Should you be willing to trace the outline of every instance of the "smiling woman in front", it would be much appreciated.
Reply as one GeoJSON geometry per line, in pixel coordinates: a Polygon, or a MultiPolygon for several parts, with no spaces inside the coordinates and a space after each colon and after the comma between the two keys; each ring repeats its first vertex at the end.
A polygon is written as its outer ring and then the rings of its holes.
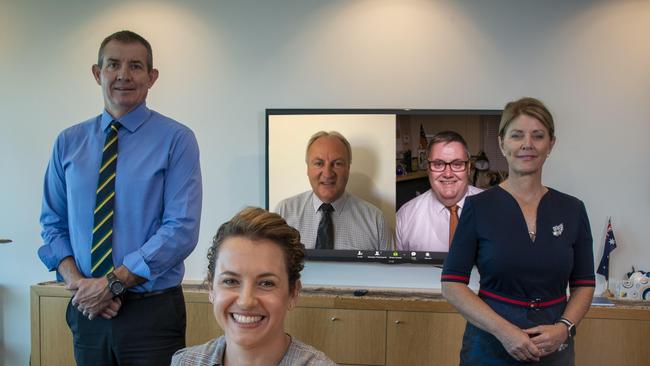
{"type": "Polygon", "coordinates": [[[224,335],[205,344],[184,349],[177,352],[172,359],[172,365],[215,365],[219,366],[248,365],[336,365],[321,352],[289,336],[284,330],[284,322],[287,312],[295,307],[301,284],[299,280],[304,261],[304,252],[298,231],[291,227],[278,215],[259,208],[246,208],[220,227],[208,252],[208,273],[206,282],[210,285],[209,297],[216,320],[224,331],[224,335]]]}
{"type": "Polygon", "coordinates": [[[523,98],[505,105],[499,129],[499,146],[508,163],[509,178],[498,186],[467,199],[441,276],[443,296],[468,320],[460,356],[461,365],[518,365],[533,362],[539,365],[574,365],[573,338],[578,324],[589,309],[595,286],[591,231],[584,204],[576,198],[542,185],[542,168],[556,142],[553,118],[547,109],[538,99],[523,98]],[[480,274],[480,290],[478,296],[467,287],[470,272],[475,263],[480,274]],[[570,286],[570,297],[567,302],[566,288],[570,286]]]}

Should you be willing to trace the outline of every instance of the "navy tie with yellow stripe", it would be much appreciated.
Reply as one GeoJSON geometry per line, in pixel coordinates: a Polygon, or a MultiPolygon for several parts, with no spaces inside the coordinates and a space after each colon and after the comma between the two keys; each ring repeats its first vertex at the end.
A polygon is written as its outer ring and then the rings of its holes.
{"type": "Polygon", "coordinates": [[[114,212],[116,170],[118,151],[118,131],[122,124],[116,121],[112,121],[106,137],[103,149],[102,159],[96,193],[96,203],[94,213],[93,236],[92,240],[91,255],[92,277],[103,277],[114,269],[112,255],[113,218],[114,212]]]}

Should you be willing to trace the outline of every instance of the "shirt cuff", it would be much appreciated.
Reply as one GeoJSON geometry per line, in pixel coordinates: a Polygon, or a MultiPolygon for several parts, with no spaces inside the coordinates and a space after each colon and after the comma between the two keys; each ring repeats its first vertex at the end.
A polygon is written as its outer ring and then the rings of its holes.
{"type": "Polygon", "coordinates": [[[141,249],[134,252],[130,253],[124,257],[122,265],[124,265],[131,273],[143,278],[149,281],[151,280],[151,272],[149,267],[141,253],[141,249]]]}
{"type": "Polygon", "coordinates": [[[41,246],[38,250],[38,255],[41,260],[45,265],[49,271],[53,271],[57,270],[59,265],[63,259],[69,256],[73,256],[72,248],[67,240],[59,239],[53,241],[48,244],[41,246]]]}

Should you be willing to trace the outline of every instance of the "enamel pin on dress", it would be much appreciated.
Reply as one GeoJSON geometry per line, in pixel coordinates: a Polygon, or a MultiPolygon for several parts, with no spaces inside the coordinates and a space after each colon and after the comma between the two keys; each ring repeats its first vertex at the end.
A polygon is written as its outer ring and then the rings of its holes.
{"type": "Polygon", "coordinates": [[[562,234],[564,228],[563,223],[559,223],[561,224],[555,226],[552,228],[553,234],[553,236],[558,237],[562,234]]]}

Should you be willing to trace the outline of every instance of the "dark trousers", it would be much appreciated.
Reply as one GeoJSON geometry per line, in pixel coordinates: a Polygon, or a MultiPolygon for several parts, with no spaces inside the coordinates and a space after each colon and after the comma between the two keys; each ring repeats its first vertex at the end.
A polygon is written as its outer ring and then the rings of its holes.
{"type": "Polygon", "coordinates": [[[77,365],[87,366],[169,365],[173,354],[178,350],[185,347],[186,311],[182,288],[178,288],[164,293],[147,297],[142,297],[131,295],[126,296],[117,316],[109,320],[100,317],[90,320],[75,308],[68,304],[66,319],[73,335],[74,354],[77,365]]]}

